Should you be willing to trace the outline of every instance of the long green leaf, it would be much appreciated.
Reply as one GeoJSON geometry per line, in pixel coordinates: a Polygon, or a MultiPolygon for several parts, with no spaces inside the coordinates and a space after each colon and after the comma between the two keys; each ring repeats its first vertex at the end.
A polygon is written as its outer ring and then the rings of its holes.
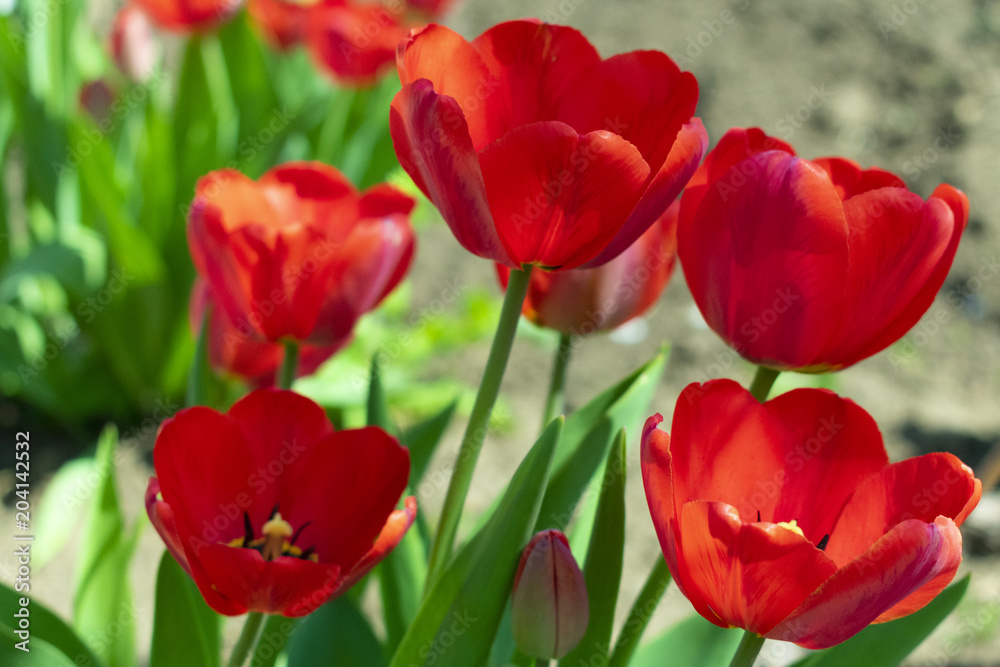
{"type": "Polygon", "coordinates": [[[367,621],[357,608],[349,596],[342,596],[324,605],[300,622],[291,638],[288,648],[288,667],[310,667],[314,665],[336,665],[340,667],[383,667],[385,663],[382,647],[367,621]]]}
{"type": "MultiPolygon", "coordinates": [[[[630,667],[661,667],[669,660],[670,665],[697,665],[701,667],[726,667],[730,662],[743,634],[741,630],[721,628],[709,622],[696,613],[667,630],[657,639],[640,647],[629,664],[630,667]]],[[[854,665],[868,665],[864,661],[854,665]]]]}
{"type": "Polygon", "coordinates": [[[61,651],[45,640],[35,637],[31,637],[27,644],[21,644],[28,650],[22,650],[16,646],[23,641],[13,630],[4,624],[0,623],[0,663],[7,667],[75,667],[75,663],[61,651]]]}
{"type": "Polygon", "coordinates": [[[595,658],[605,660],[609,654],[613,624],[622,572],[625,535],[625,509],[626,441],[625,430],[622,429],[615,440],[605,468],[603,482],[584,568],[590,611],[590,616],[585,635],[577,647],[560,661],[560,666],[575,667],[579,664],[592,664],[595,658]]]}
{"type": "Polygon", "coordinates": [[[154,622],[150,662],[150,667],[168,667],[181,664],[193,667],[215,667],[220,664],[219,617],[205,602],[193,580],[183,570],[169,552],[163,552],[157,575],[154,622]]]}
{"type": "Polygon", "coordinates": [[[816,653],[796,663],[793,667],[852,667],[859,664],[868,667],[894,667],[899,664],[931,634],[937,627],[957,606],[965,594],[970,584],[970,574],[947,588],[924,608],[908,616],[886,623],[871,625],[847,641],[834,647],[816,653]]]}
{"type": "Polygon", "coordinates": [[[409,449],[411,461],[410,486],[414,491],[418,490],[435,451],[453,417],[457,404],[457,400],[450,403],[444,410],[424,421],[416,424],[401,434],[401,442],[409,449]]]}
{"type": "Polygon", "coordinates": [[[370,380],[367,404],[367,425],[380,427],[390,432],[394,431],[392,427],[388,412],[388,408],[381,379],[380,367],[377,353],[372,359],[370,370],[370,380]]]}
{"type": "Polygon", "coordinates": [[[473,541],[457,553],[431,589],[393,658],[392,667],[409,667],[413,665],[429,665],[467,667],[483,664],[487,659],[510,592],[521,550],[530,537],[554,452],[565,420],[559,418],[550,424],[517,469],[502,498],[496,513],[484,528],[481,538],[473,541]]]}
{"type": "MultiPolygon", "coordinates": [[[[65,622],[41,603],[32,599],[28,605],[30,640],[29,645],[33,654],[37,648],[36,640],[45,642],[62,654],[68,657],[70,664],[82,665],[87,664],[98,666],[104,664],[65,622]]],[[[14,617],[21,607],[20,602],[21,598],[26,596],[26,592],[17,592],[4,584],[0,584],[0,619],[4,624],[18,622],[19,617],[14,617]]],[[[0,653],[5,659],[0,661],[3,665],[20,663],[6,661],[7,654],[0,653]]],[[[11,646],[16,642],[21,642],[23,638],[19,637],[12,642],[4,641],[5,646],[11,646]]],[[[15,657],[24,652],[18,650],[8,655],[15,657]]],[[[22,664],[48,664],[46,663],[26,663],[22,664]]]]}
{"type": "Polygon", "coordinates": [[[59,553],[78,527],[84,504],[78,497],[88,491],[87,481],[94,472],[94,460],[89,458],[79,458],[63,464],[49,482],[37,505],[37,514],[35,524],[35,538],[32,548],[32,566],[40,570],[59,553]]]}

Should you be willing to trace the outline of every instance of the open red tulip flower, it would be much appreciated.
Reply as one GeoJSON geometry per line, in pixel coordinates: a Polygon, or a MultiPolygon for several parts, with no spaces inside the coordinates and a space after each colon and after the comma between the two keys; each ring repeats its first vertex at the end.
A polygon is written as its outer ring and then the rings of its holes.
{"type": "Polygon", "coordinates": [[[404,278],[413,257],[415,239],[408,217],[415,201],[387,185],[377,185],[360,194],[336,169],[319,163],[288,163],[268,171],[257,182],[231,169],[211,173],[200,180],[188,219],[188,241],[196,269],[209,286],[212,298],[233,324],[252,327],[262,338],[274,342],[290,339],[317,346],[334,346],[348,337],[356,321],[380,302],[404,278]]]}
{"type": "Polygon", "coordinates": [[[321,406],[288,390],[260,389],[240,400],[225,415],[205,407],[185,409],[163,423],[154,446],[155,477],[151,477],[145,497],[149,518],[175,559],[193,578],[209,606],[221,614],[238,615],[248,611],[295,616],[308,614],[326,601],[346,591],[397,545],[416,517],[416,500],[407,497],[403,509],[395,509],[409,476],[409,452],[379,427],[334,432],[321,406]]]}
{"type": "Polygon", "coordinates": [[[144,10],[159,28],[176,32],[201,32],[213,29],[229,20],[242,4],[242,0],[130,0],[136,5],[144,10]]]}
{"type": "Polygon", "coordinates": [[[903,336],[929,308],[951,265],[969,214],[968,198],[948,184],[939,186],[926,201],[908,190],[900,178],[878,168],[864,169],[850,160],[836,157],[808,160],[797,158],[791,146],[756,129],[736,129],[727,132],[689,183],[682,199],[678,231],[678,252],[689,288],[708,325],[748,360],[776,369],[821,372],[844,368],[877,353],[903,336]]]}
{"type": "MultiPolygon", "coordinates": [[[[676,225],[679,202],[675,202],[647,231],[621,254],[607,263],[592,269],[578,269],[554,272],[536,271],[532,273],[522,314],[537,325],[555,330],[567,335],[586,335],[599,331],[609,331],[642,314],[656,302],[668,282],[674,266],[676,254],[676,225]]],[[[505,265],[496,264],[502,286],[506,287],[510,271],[505,265]]]]}
{"type": "Polygon", "coordinates": [[[317,65],[340,84],[355,87],[369,86],[391,70],[398,44],[406,35],[409,28],[401,3],[395,3],[396,11],[392,11],[378,2],[357,2],[353,0],[320,0],[310,11],[305,37],[309,51],[317,65]]]}
{"type": "Polygon", "coordinates": [[[823,389],[797,389],[761,404],[750,393],[729,379],[687,386],[676,403],[671,435],[659,430],[660,414],[647,419],[642,438],[642,473],[648,504],[666,561],[679,588],[703,617],[721,627],[739,627],[765,637],[793,642],[807,648],[826,648],[850,638],[869,624],[893,620],[921,609],[952,580],[962,559],[959,527],[978,503],[983,488],[970,469],[949,453],[933,453],[889,464],[875,421],[858,405],[823,389]]]}
{"type": "Polygon", "coordinates": [[[263,34],[268,43],[274,48],[283,51],[288,50],[303,41],[309,21],[309,12],[315,3],[307,0],[249,0],[247,7],[250,17],[263,34]]]}
{"type": "Polygon", "coordinates": [[[517,270],[529,263],[553,270],[600,266],[620,254],[645,232],[673,201],[694,172],[708,144],[702,122],[693,116],[698,97],[697,81],[662,52],[638,51],[603,59],[582,34],[572,28],[525,20],[498,24],[471,42],[435,23],[414,32],[399,46],[397,65],[403,87],[391,104],[390,128],[398,160],[426,196],[436,205],[461,244],[469,251],[517,270]]]}
{"type": "MultiPolygon", "coordinates": [[[[207,338],[209,363],[219,372],[237,376],[247,381],[252,387],[265,387],[274,385],[277,373],[285,355],[285,348],[280,343],[273,343],[262,337],[246,322],[239,323],[232,321],[225,311],[217,307],[204,280],[195,280],[190,302],[189,315],[191,330],[195,336],[199,335],[206,309],[211,308],[212,314],[207,338]]],[[[303,345],[300,349],[296,372],[297,377],[310,375],[326,360],[351,341],[351,331],[345,337],[326,346],[303,345]]]]}

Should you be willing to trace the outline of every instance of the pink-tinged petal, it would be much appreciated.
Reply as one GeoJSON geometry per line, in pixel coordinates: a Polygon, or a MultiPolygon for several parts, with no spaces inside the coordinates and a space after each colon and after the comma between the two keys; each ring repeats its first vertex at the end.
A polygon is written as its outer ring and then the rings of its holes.
{"type": "Polygon", "coordinates": [[[315,446],[279,460],[284,464],[275,480],[283,518],[295,528],[311,522],[303,531],[297,545],[303,548],[314,546],[321,562],[338,564],[347,573],[371,549],[402,494],[409,476],[409,453],[397,441],[378,427],[334,432],[315,446]],[[317,478],[317,470],[324,472],[317,478]]]}
{"type": "Polygon", "coordinates": [[[408,38],[398,44],[397,65],[401,82],[405,86],[423,79],[428,80],[436,93],[453,99],[458,115],[463,115],[472,146],[477,151],[506,132],[506,118],[501,105],[497,104],[501,83],[496,73],[490,72],[475,49],[462,37],[447,27],[431,24],[424,28],[413,30],[408,38]]]}
{"type": "Polygon", "coordinates": [[[404,508],[395,510],[390,514],[375,542],[366,554],[351,568],[349,573],[341,579],[334,593],[334,597],[349,589],[362,578],[391,552],[403,538],[415,520],[417,509],[417,504],[415,496],[408,496],[404,502],[404,508]]]}
{"type": "Polygon", "coordinates": [[[904,181],[890,172],[878,168],[862,169],[858,163],[841,157],[827,157],[810,161],[825,170],[828,174],[838,194],[843,201],[858,195],[885,187],[906,188],[904,181]]]}
{"type": "Polygon", "coordinates": [[[687,281],[699,309],[712,329],[748,359],[775,368],[799,368],[812,366],[838,333],[848,275],[848,230],[841,202],[823,169],[780,151],[769,151],[748,157],[708,187],[691,219],[685,225],[684,210],[688,203],[682,199],[677,248],[687,281]]]}
{"type": "Polygon", "coordinates": [[[202,549],[200,556],[208,579],[221,596],[249,611],[294,617],[306,615],[328,600],[336,589],[339,578],[339,566],[286,556],[266,562],[257,550],[214,544],[202,549]]]}
{"type": "Polygon", "coordinates": [[[664,419],[659,413],[647,418],[643,428],[641,440],[641,466],[643,481],[647,503],[657,536],[670,571],[678,581],[678,585],[687,596],[683,583],[678,580],[679,567],[677,555],[676,532],[677,509],[675,505],[670,446],[670,435],[658,428],[664,419]]]}
{"type": "Polygon", "coordinates": [[[862,554],[898,523],[916,519],[929,524],[941,515],[960,524],[976,505],[981,495],[981,482],[975,478],[972,470],[950,453],[932,453],[894,463],[858,485],[831,534],[827,552],[841,568],[862,554]]]}
{"type": "Polygon", "coordinates": [[[708,144],[708,136],[700,119],[692,118],[679,132],[665,160],[622,227],[613,239],[600,254],[586,264],[585,268],[597,267],[619,255],[635,241],[676,199],[695,172],[708,144]]]}
{"type": "Polygon", "coordinates": [[[150,521],[163,541],[168,550],[182,568],[190,575],[191,569],[177,530],[173,512],[168,504],[157,497],[160,493],[160,486],[156,477],[150,477],[145,495],[145,505],[150,521]]]}
{"type": "Polygon", "coordinates": [[[534,263],[546,267],[572,269],[591,259],[607,245],[621,227],[640,195],[649,172],[648,167],[636,148],[616,135],[602,131],[580,135],[562,122],[544,122],[519,127],[482,151],[479,157],[493,219],[506,252],[517,264],[534,263]]]}
{"type": "MultiPolygon", "coordinates": [[[[541,121],[562,120],[559,115],[563,100],[572,95],[578,84],[575,80],[579,74],[601,60],[597,52],[582,33],[573,28],[545,23],[535,20],[519,20],[501,23],[491,28],[475,39],[471,45],[496,82],[487,99],[479,99],[480,106],[496,117],[497,124],[491,124],[492,132],[475,143],[477,151],[517,127],[541,121]]],[[[469,105],[462,103],[467,115],[482,114],[483,110],[470,111],[469,105]]],[[[601,126],[580,130],[581,134],[597,129],[616,130],[601,126]]],[[[453,65],[446,59],[440,67],[448,67],[453,65]]]]}
{"type": "Polygon", "coordinates": [[[740,627],[759,634],[767,633],[807,599],[810,594],[837,570],[830,559],[799,534],[773,523],[741,523],[738,510],[724,503],[713,501],[693,501],[682,506],[678,524],[680,571],[685,593],[704,618],[724,627],[740,627]]]}
{"type": "Polygon", "coordinates": [[[770,638],[793,642],[809,649],[827,648],[848,639],[915,592],[922,590],[930,581],[942,586],[952,579],[961,561],[961,535],[951,518],[939,517],[930,523],[917,519],[907,520],[897,525],[863,553],[840,569],[813,593],[786,619],[766,634],[770,638]]]}
{"type": "Polygon", "coordinates": [[[883,470],[889,463],[878,427],[873,418],[854,402],[823,390],[798,389],[779,396],[767,402],[765,408],[783,428],[790,448],[783,457],[785,472],[779,484],[771,484],[767,490],[780,492],[780,500],[772,515],[763,515],[766,521],[787,522],[795,520],[811,543],[818,544],[824,536],[832,533],[843,507],[860,483],[883,470]]]}
{"type": "Polygon", "coordinates": [[[476,255],[493,260],[513,268],[521,268],[507,255],[496,231],[488,201],[482,171],[461,109],[453,98],[436,94],[430,81],[419,80],[403,87],[393,100],[390,112],[390,130],[399,162],[421,190],[437,207],[461,245],[476,255]]]}
{"type": "Polygon", "coordinates": [[[732,380],[714,380],[703,384],[691,384],[682,391],[675,408],[671,434],[671,449],[675,503],[678,508],[688,501],[703,499],[717,500],[737,508],[744,522],[754,522],[758,510],[764,519],[774,516],[784,478],[787,452],[792,446],[784,429],[748,391],[732,380]]]}
{"type": "Polygon", "coordinates": [[[932,197],[926,203],[917,195],[897,186],[865,192],[844,202],[849,231],[850,262],[845,309],[847,317],[843,322],[839,345],[828,353],[828,362],[834,366],[846,366],[882,350],[903,336],[929,308],[949,269],[958,246],[962,225],[954,216],[951,208],[942,200],[932,197]]]}

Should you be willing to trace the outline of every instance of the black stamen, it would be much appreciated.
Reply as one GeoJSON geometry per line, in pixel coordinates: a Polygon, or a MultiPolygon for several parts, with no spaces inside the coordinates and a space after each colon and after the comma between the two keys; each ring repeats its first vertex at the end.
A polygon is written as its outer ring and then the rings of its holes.
{"type": "Polygon", "coordinates": [[[311,521],[306,521],[308,522],[303,523],[293,535],[290,541],[289,545],[294,545],[296,541],[301,534],[304,529],[312,523],[311,521]]]}
{"type": "Polygon", "coordinates": [[[315,552],[316,546],[312,545],[307,548],[303,550],[299,557],[302,559],[308,559],[315,552]]]}
{"type": "Polygon", "coordinates": [[[244,510],[244,522],[245,534],[243,544],[242,546],[245,547],[249,546],[254,540],[254,533],[251,521],[248,513],[244,510]]]}
{"type": "Polygon", "coordinates": [[[273,519],[278,512],[279,507],[279,503],[276,503],[273,508],[269,516],[268,520],[269,520],[273,519]]]}
{"type": "Polygon", "coordinates": [[[761,515],[759,509],[757,512],[757,516],[756,521],[759,522],[761,521],[761,515]]]}
{"type": "Polygon", "coordinates": [[[830,536],[829,534],[826,534],[820,541],[817,546],[818,550],[825,551],[825,549],[828,544],[830,536]]]}

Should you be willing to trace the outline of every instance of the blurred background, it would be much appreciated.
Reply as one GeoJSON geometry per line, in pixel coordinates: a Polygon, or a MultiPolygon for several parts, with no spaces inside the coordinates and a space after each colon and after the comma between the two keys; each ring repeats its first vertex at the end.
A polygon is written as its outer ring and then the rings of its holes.
{"type": "MultiPolygon", "coordinates": [[[[369,90],[340,89],[314,70],[304,53],[271,53],[243,15],[195,47],[176,36],[156,35],[165,67],[132,81],[112,67],[105,42],[116,7],[108,2],[27,1],[26,22],[6,17],[0,45],[0,149],[3,159],[0,218],[0,422],[4,443],[31,429],[34,489],[76,458],[90,456],[102,425],[113,420],[123,435],[119,491],[130,520],[139,520],[155,429],[181,406],[194,343],[186,308],[193,275],[184,235],[184,216],[197,176],[230,163],[254,177],[278,161],[317,158],[343,169],[360,187],[386,179],[414,191],[396,164],[385,130],[385,107],[398,86],[392,76],[369,90]]],[[[781,376],[778,387],[825,386],[852,398],[876,417],[894,459],[939,450],[953,451],[994,486],[1000,469],[1000,186],[1000,5],[986,0],[798,3],[727,0],[657,2],[652,0],[462,0],[442,21],[469,39],[502,20],[531,16],[580,28],[604,56],[637,49],[662,49],[699,79],[699,111],[713,143],[732,126],[756,126],[791,143],[803,157],[838,155],[893,171],[924,198],[942,181],[964,189],[971,201],[971,219],[948,279],[927,315],[904,339],[879,355],[831,377],[781,376]]],[[[423,203],[415,217],[420,243],[409,281],[378,311],[362,321],[355,343],[298,386],[349,425],[361,419],[370,356],[381,351],[393,416],[403,425],[436,411],[458,396],[466,410],[484,363],[501,299],[492,265],[462,250],[431,207],[423,203]]],[[[567,392],[570,408],[579,406],[670,344],[670,360],[650,408],[669,420],[677,393],[690,382],[728,376],[747,384],[753,371],[704,326],[678,270],[654,311],[613,333],[580,340],[572,355],[567,392]]],[[[974,572],[974,583],[962,605],[906,664],[1000,665],[1000,502],[993,492],[967,522],[964,569],[974,572]]],[[[470,500],[474,510],[487,507],[537,434],[556,337],[523,322],[470,500]]],[[[659,552],[643,496],[635,425],[630,429],[628,532],[621,610],[629,606],[659,552]]],[[[73,512],[53,503],[45,549],[35,574],[38,597],[66,615],[74,549],[73,512]]],[[[151,619],[152,573],[162,546],[152,530],[144,531],[132,574],[142,619],[151,619]]],[[[691,606],[672,588],[652,620],[651,633],[689,614],[691,606]]],[[[460,415],[430,468],[446,480],[464,421],[460,415]]],[[[3,454],[0,482],[5,504],[0,540],[9,536],[14,456],[3,454]]],[[[795,647],[768,644],[762,659],[780,665],[795,656],[795,647]]],[[[421,496],[422,508],[436,514],[446,481],[421,496]]],[[[218,382],[220,401],[239,395],[239,383],[218,382]]],[[[10,563],[0,556],[0,574],[8,581],[10,563]]],[[[0,14],[14,12],[15,0],[3,1],[0,14]]],[[[139,628],[140,646],[148,644],[148,628],[139,628]]]]}

